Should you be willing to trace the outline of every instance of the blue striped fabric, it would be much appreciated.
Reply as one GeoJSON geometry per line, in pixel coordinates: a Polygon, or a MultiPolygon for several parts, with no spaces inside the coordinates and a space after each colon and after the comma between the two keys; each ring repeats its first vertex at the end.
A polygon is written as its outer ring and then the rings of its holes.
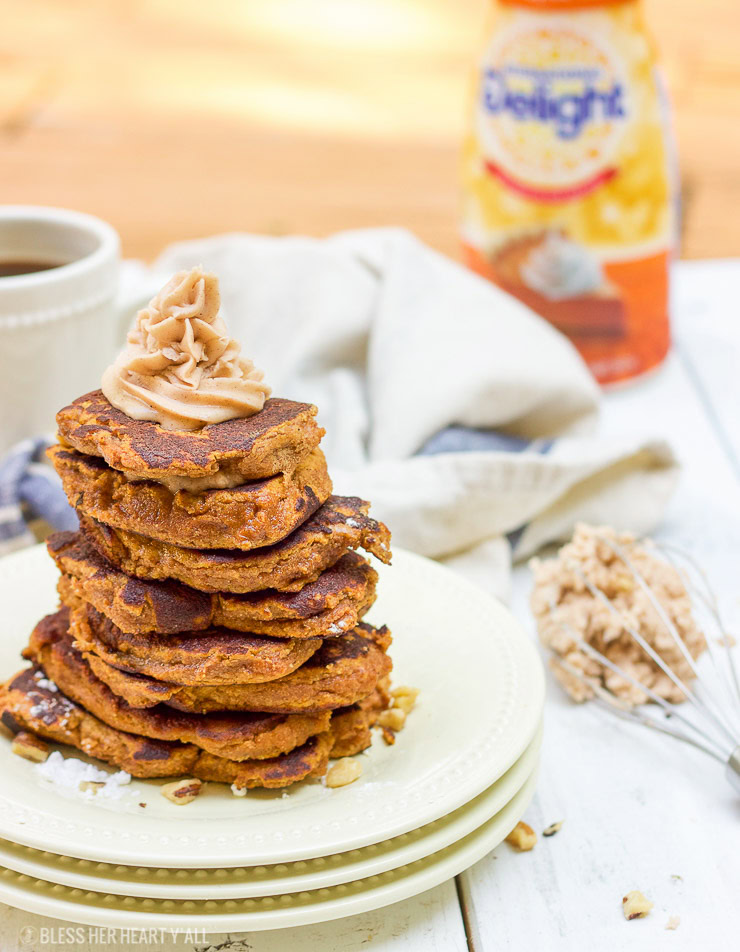
{"type": "MultiPolygon", "coordinates": [[[[485,430],[456,425],[452,425],[431,437],[419,451],[419,455],[433,455],[442,453],[465,452],[497,452],[514,453],[533,452],[543,455],[548,454],[556,441],[552,439],[544,439],[530,440],[493,430],[485,430]]],[[[523,525],[506,535],[513,551],[527,525],[523,525]]]]}
{"type": "Polygon", "coordinates": [[[435,455],[441,453],[464,452],[496,452],[519,453],[527,451],[545,454],[552,448],[555,440],[549,439],[528,440],[494,430],[486,430],[456,425],[448,427],[431,437],[419,451],[419,455],[435,455]]]}
{"type": "Polygon", "coordinates": [[[0,554],[5,554],[36,542],[27,525],[28,520],[42,518],[56,529],[75,529],[77,524],[76,515],[64,496],[59,478],[52,468],[44,463],[46,449],[51,443],[46,437],[25,440],[15,446],[0,462],[0,554]]]}

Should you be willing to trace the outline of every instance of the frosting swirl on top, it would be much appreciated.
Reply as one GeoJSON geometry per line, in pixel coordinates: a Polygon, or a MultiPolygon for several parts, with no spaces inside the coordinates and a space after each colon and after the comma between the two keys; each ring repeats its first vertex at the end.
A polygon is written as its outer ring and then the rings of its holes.
{"type": "Polygon", "coordinates": [[[206,425],[250,416],[260,411],[271,391],[263,382],[263,373],[240,354],[240,345],[230,337],[220,312],[220,294],[217,276],[198,267],[178,272],[138,314],[127,339],[127,347],[104,373],[101,385],[103,392],[112,405],[134,419],[156,422],[167,430],[196,430],[206,425]]]}

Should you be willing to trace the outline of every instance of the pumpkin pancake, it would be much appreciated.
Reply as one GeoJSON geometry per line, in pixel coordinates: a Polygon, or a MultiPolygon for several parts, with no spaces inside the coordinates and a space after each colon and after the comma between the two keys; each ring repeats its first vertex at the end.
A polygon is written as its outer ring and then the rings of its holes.
{"type": "MultiPolygon", "coordinates": [[[[310,737],[328,729],[331,713],[286,715],[236,712],[215,713],[202,715],[179,712],[163,705],[147,709],[132,708],[95,677],[81,653],[74,647],[72,638],[68,633],[68,611],[64,609],[43,619],[35,628],[23,656],[36,663],[67,697],[110,726],[119,730],[161,740],[189,743],[218,756],[234,760],[259,759],[274,757],[300,746],[310,737]]],[[[338,726],[343,750],[351,732],[358,738],[362,727],[360,712],[374,706],[369,699],[348,710],[354,713],[354,720],[343,714],[338,726]]]]}
{"type": "Polygon", "coordinates": [[[80,651],[94,654],[110,665],[127,672],[141,674],[178,685],[212,686],[236,683],[251,684],[284,678],[297,669],[313,655],[322,643],[320,639],[276,639],[219,628],[210,628],[205,631],[167,635],[125,633],[88,603],[81,602],[70,608],[68,629],[80,651]]]}
{"type": "Polygon", "coordinates": [[[42,669],[34,667],[23,670],[0,688],[0,718],[5,726],[13,731],[27,730],[41,737],[67,744],[90,755],[115,765],[138,777],[162,777],[189,773],[197,758],[198,748],[176,742],[159,741],[114,730],[108,727],[68,699],[61,692],[39,685],[46,680],[42,669]]]}
{"type": "Polygon", "coordinates": [[[138,674],[128,673],[110,665],[92,653],[84,655],[94,674],[133,707],[148,708],[160,703],[165,703],[179,710],[200,713],[229,710],[281,713],[314,713],[351,705],[371,694],[380,680],[390,673],[392,663],[386,652],[392,638],[386,626],[376,630],[363,622],[352,632],[340,637],[325,640],[320,648],[306,663],[286,677],[261,684],[235,684],[214,686],[181,686],[138,674]]]}
{"type": "Polygon", "coordinates": [[[264,760],[251,760],[240,762],[217,757],[204,751],[199,755],[191,774],[199,779],[230,784],[239,789],[249,789],[259,787],[271,789],[283,788],[305,779],[320,777],[326,773],[333,743],[331,730],[311,738],[303,745],[281,756],[264,760]]]}
{"type": "Polygon", "coordinates": [[[141,533],[173,544],[199,548],[233,548],[247,550],[279,542],[306,520],[331,494],[331,484],[323,454],[318,448],[303,459],[292,474],[280,474],[229,489],[213,489],[193,494],[185,491],[173,493],[160,483],[130,481],[120,472],[107,465],[101,458],[84,454],[56,445],[47,451],[62,481],[64,490],[71,504],[85,514],[113,526],[141,533]]]}
{"type": "Polygon", "coordinates": [[[331,722],[331,729],[333,738],[332,757],[342,757],[354,755],[370,746],[372,742],[371,730],[382,711],[388,707],[390,698],[388,693],[389,679],[383,678],[373,694],[354,705],[333,711],[331,722]]]}
{"type": "Polygon", "coordinates": [[[203,630],[214,625],[274,637],[308,638],[338,635],[355,627],[374,601],[377,572],[357,553],[348,553],[318,578],[296,593],[281,593],[271,589],[249,595],[206,594],[172,581],[145,581],[131,577],[113,566],[80,533],[62,532],[48,537],[47,547],[62,574],[58,588],[65,605],[86,600],[124,631],[141,634],[151,632],[162,634],[203,630]]]}
{"type": "Polygon", "coordinates": [[[247,552],[231,549],[212,550],[183,547],[152,539],[140,534],[112,527],[80,514],[80,527],[86,539],[115,566],[129,575],[152,580],[175,579],[192,588],[205,592],[249,593],[270,588],[282,591],[297,591],[316,579],[349,549],[363,548],[385,563],[390,563],[390,534],[386,526],[368,516],[369,503],[355,497],[330,496],[328,500],[297,529],[277,544],[247,552]]]}
{"type": "Polygon", "coordinates": [[[138,778],[157,778],[183,775],[232,784],[239,788],[280,788],[310,777],[324,775],[332,746],[331,730],[314,736],[296,749],[272,758],[238,761],[216,756],[193,745],[154,739],[121,731],[109,726],[64,696],[61,691],[40,686],[46,678],[43,669],[34,667],[22,671],[0,688],[0,720],[12,731],[26,730],[44,738],[74,747],[88,755],[121,769],[138,778]]]}
{"type": "Polygon", "coordinates": [[[170,431],[153,422],[135,420],[112,406],[100,389],[78,398],[59,412],[56,418],[61,441],[84,454],[101,457],[113,468],[123,472],[132,480],[165,480],[169,488],[197,491],[203,488],[216,488],[265,478],[280,473],[289,473],[318,446],[325,431],[315,423],[316,406],[278,398],[268,399],[260,412],[248,417],[205,426],[198,431],[170,431]]]}

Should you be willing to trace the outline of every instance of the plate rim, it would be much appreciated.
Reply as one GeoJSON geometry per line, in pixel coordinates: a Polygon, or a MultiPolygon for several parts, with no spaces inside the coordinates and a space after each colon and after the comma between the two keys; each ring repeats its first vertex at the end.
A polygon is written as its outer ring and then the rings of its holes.
{"type": "MultiPolygon", "coordinates": [[[[522,755],[505,774],[474,800],[455,811],[456,816],[449,815],[402,836],[408,836],[441,823],[445,824],[442,828],[431,829],[410,844],[399,843],[396,848],[379,856],[356,857],[345,866],[297,872],[283,880],[261,876],[253,881],[247,880],[189,884],[159,884],[154,878],[159,870],[153,867],[130,867],[131,878],[120,881],[101,875],[94,870],[87,872],[76,872],[61,865],[65,860],[83,863],[87,861],[45,851],[34,851],[50,858],[48,864],[16,857],[4,849],[4,843],[0,840],[0,867],[44,881],[89,891],[144,898],[187,900],[249,898],[292,893],[334,886],[386,872],[437,852],[465,836],[501,811],[519,791],[538,764],[544,727],[540,724],[536,734],[522,755]],[[149,870],[151,878],[136,879],[135,874],[142,869],[149,870]]],[[[178,870],[167,867],[168,873],[185,872],[190,874],[217,872],[213,869],[178,870]]],[[[124,864],[103,864],[118,867],[124,864]]]]}
{"type": "MultiPolygon", "coordinates": [[[[31,879],[27,889],[13,880],[22,876],[7,870],[0,871],[0,901],[28,912],[87,925],[117,928],[203,928],[206,933],[233,931],[266,931],[327,922],[384,907],[427,891],[468,869],[501,843],[524,813],[534,794],[538,777],[536,766],[521,788],[500,812],[466,836],[437,853],[369,880],[382,880],[363,889],[364,880],[335,888],[339,891],[356,886],[354,892],[338,898],[287,908],[271,908],[266,911],[196,916],[192,908],[182,913],[155,913],[134,908],[128,913],[108,906],[69,902],[58,895],[65,888],[31,879]],[[53,888],[57,896],[45,896],[38,885],[53,888]],[[71,913],[88,910],[84,918],[71,913]]],[[[141,906],[153,905],[156,900],[140,900],[141,906]]],[[[195,900],[183,901],[182,906],[194,906],[195,900]]],[[[267,897],[277,904],[283,896],[267,897]]],[[[178,905],[178,900],[170,900],[171,905],[178,905]]],[[[261,900],[245,900],[255,904],[261,900]]]]}

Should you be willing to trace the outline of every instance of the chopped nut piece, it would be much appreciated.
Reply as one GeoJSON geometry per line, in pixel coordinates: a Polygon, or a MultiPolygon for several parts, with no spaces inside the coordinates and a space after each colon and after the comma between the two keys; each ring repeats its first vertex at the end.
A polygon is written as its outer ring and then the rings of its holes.
{"type": "Polygon", "coordinates": [[[334,788],[343,786],[351,783],[358,779],[362,772],[362,765],[358,760],[351,757],[346,757],[339,760],[331,767],[326,776],[326,783],[327,787],[334,788]]]}
{"type": "Polygon", "coordinates": [[[201,791],[202,783],[200,780],[187,778],[164,785],[159,789],[162,795],[175,804],[185,804],[190,802],[196,798],[201,791]]]}
{"type": "Polygon", "coordinates": [[[653,903],[646,898],[639,890],[632,890],[625,895],[622,900],[623,906],[623,912],[626,919],[629,920],[646,917],[653,907],[653,903]]]}
{"type": "Polygon", "coordinates": [[[396,732],[401,730],[404,726],[406,719],[406,714],[401,708],[392,708],[381,712],[377,722],[380,727],[387,727],[396,732]]]}
{"type": "Polygon", "coordinates": [[[393,707],[401,710],[406,714],[410,713],[415,705],[420,690],[406,686],[401,686],[391,691],[391,696],[393,700],[393,707]]]}
{"type": "Polygon", "coordinates": [[[396,736],[395,732],[391,729],[387,727],[382,727],[381,730],[383,739],[387,745],[391,746],[395,744],[396,740],[396,736]]]}
{"type": "Polygon", "coordinates": [[[142,808],[146,808],[147,804],[146,802],[141,802],[137,805],[142,808]]]}
{"type": "Polygon", "coordinates": [[[394,688],[390,691],[391,698],[410,697],[415,700],[420,693],[419,689],[411,687],[407,685],[401,685],[394,688]]]}
{"type": "Polygon", "coordinates": [[[558,821],[551,824],[544,830],[542,835],[545,837],[549,837],[555,835],[562,827],[564,821],[558,821]]]}
{"type": "Polygon", "coordinates": [[[635,585],[633,578],[627,575],[618,575],[614,580],[614,587],[617,592],[633,592],[635,585]]]}
{"type": "Polygon", "coordinates": [[[37,763],[45,762],[48,757],[49,753],[49,747],[43,740],[28,732],[20,732],[14,736],[12,744],[12,752],[24,758],[37,763]]]}
{"type": "Polygon", "coordinates": [[[666,930],[673,930],[677,929],[680,923],[680,917],[676,915],[672,915],[668,920],[665,927],[666,930]]]}
{"type": "Polygon", "coordinates": [[[99,782],[87,780],[79,781],[78,787],[79,791],[96,793],[100,789],[105,786],[104,782],[99,782]]]}
{"type": "Polygon", "coordinates": [[[532,849],[537,841],[537,836],[529,825],[520,821],[506,838],[506,842],[520,851],[528,851],[532,849]]]}

